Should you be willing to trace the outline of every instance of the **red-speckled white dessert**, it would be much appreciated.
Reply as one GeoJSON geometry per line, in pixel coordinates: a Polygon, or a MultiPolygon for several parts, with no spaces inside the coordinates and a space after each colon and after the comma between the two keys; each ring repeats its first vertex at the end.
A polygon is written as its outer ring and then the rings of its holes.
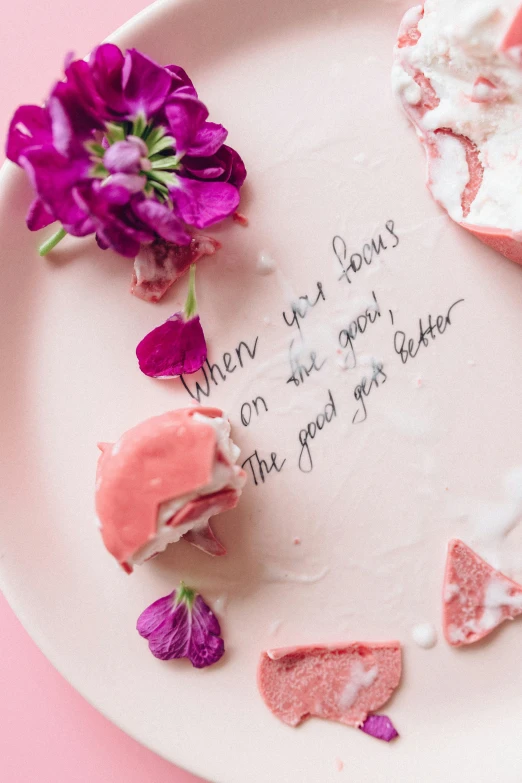
{"type": "Polygon", "coordinates": [[[427,184],[433,196],[452,218],[487,244],[511,260],[522,264],[522,15],[519,0],[427,0],[406,13],[402,22],[395,51],[393,78],[394,87],[426,151],[428,170],[427,184]]]}
{"type": "Polygon", "coordinates": [[[96,509],[104,545],[127,572],[165,549],[168,544],[178,541],[182,537],[212,555],[223,555],[227,551],[214,535],[209,523],[210,517],[236,506],[245,480],[245,473],[236,463],[239,451],[230,438],[230,425],[220,409],[195,406],[170,412],[148,419],[129,430],[114,444],[100,443],[101,454],[98,464],[96,490],[96,509]]]}

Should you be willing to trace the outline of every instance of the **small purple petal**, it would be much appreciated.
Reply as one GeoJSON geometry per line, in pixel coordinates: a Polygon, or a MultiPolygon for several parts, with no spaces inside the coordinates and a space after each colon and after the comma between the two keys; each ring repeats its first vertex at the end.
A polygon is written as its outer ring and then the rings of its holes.
{"type": "Polygon", "coordinates": [[[106,151],[103,158],[103,163],[109,172],[114,173],[136,174],[140,171],[142,158],[147,152],[145,145],[139,138],[136,142],[132,140],[119,141],[110,146],[106,151]],[[145,146],[145,152],[142,150],[145,146]]]}
{"type": "Polygon", "coordinates": [[[33,201],[29,209],[26,220],[29,230],[36,231],[49,225],[57,219],[47,206],[41,199],[37,197],[33,201]]]}
{"type": "Polygon", "coordinates": [[[176,590],[172,593],[157,600],[146,609],[142,613],[139,617],[136,626],[139,633],[142,637],[148,639],[151,634],[159,627],[168,616],[172,614],[175,603],[176,590]]]}
{"type": "Polygon", "coordinates": [[[205,122],[201,128],[196,133],[191,144],[186,151],[188,155],[201,156],[211,156],[215,154],[222,145],[227,137],[228,131],[221,125],[210,122],[205,122]]]}
{"type": "Polygon", "coordinates": [[[369,715],[364,722],[359,728],[366,733],[375,738],[389,742],[399,736],[390,719],[384,715],[369,715]]]}
{"type": "Polygon", "coordinates": [[[186,230],[183,224],[170,208],[152,198],[150,199],[136,200],[133,204],[133,209],[140,219],[163,239],[177,245],[188,245],[191,240],[191,236],[186,230]]]}
{"type": "Polygon", "coordinates": [[[194,594],[192,590],[187,591],[182,584],[179,589],[155,602],[138,617],[137,629],[141,636],[148,640],[150,650],[155,657],[164,660],[187,657],[195,668],[203,668],[217,662],[224,653],[224,643],[220,636],[221,631],[218,620],[199,594],[194,594]]]}
{"type": "Polygon", "coordinates": [[[52,132],[51,121],[48,111],[42,107],[31,105],[23,105],[17,109],[11,121],[8,133],[6,152],[7,158],[18,164],[20,156],[29,147],[52,143],[52,132]]]}
{"type": "Polygon", "coordinates": [[[227,183],[192,180],[184,177],[178,177],[176,183],[177,187],[173,187],[170,191],[171,197],[177,208],[178,212],[185,223],[200,228],[204,228],[217,222],[232,214],[236,210],[239,203],[239,191],[233,186],[227,183]]]}
{"type": "Polygon", "coordinates": [[[169,93],[172,81],[171,75],[161,66],[135,49],[131,49],[126,52],[122,75],[123,90],[124,96],[130,116],[136,116],[141,111],[148,119],[162,107],[169,93]]]}
{"type": "Polygon", "coordinates": [[[203,668],[213,664],[220,660],[224,653],[224,642],[220,635],[221,631],[218,620],[199,594],[195,600],[192,612],[192,632],[187,656],[195,668],[203,668]]]}
{"type": "Polygon", "coordinates": [[[175,94],[170,100],[165,108],[165,112],[171,134],[174,138],[176,151],[177,155],[186,153],[192,144],[196,139],[198,132],[208,116],[208,111],[204,104],[195,97],[188,94],[175,94]]]}
{"type": "Polygon", "coordinates": [[[168,378],[193,373],[201,368],[207,356],[207,351],[205,339],[198,315],[186,322],[182,313],[176,313],[163,324],[153,330],[137,345],[136,352],[140,370],[149,377],[162,378],[168,378]]]}
{"type": "Polygon", "coordinates": [[[111,204],[124,204],[128,203],[133,195],[142,191],[146,183],[146,178],[138,175],[120,173],[116,173],[105,179],[103,183],[103,195],[111,204]]]}
{"type": "Polygon", "coordinates": [[[99,46],[93,51],[89,59],[89,64],[94,84],[105,105],[104,114],[110,119],[119,119],[125,115],[127,106],[123,93],[122,76],[124,61],[124,56],[117,46],[113,44],[106,43],[99,46]]]}
{"type": "Polygon", "coordinates": [[[197,97],[197,92],[191,80],[183,68],[173,64],[165,66],[165,70],[169,72],[172,76],[172,81],[171,90],[176,91],[183,90],[186,94],[191,94],[197,97]]]}

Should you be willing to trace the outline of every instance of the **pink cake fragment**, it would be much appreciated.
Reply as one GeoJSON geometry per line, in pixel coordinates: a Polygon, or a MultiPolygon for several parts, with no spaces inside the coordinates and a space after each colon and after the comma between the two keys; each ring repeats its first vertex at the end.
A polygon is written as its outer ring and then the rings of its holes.
{"type": "Polygon", "coordinates": [[[167,545],[184,537],[195,546],[214,556],[226,554],[224,546],[216,538],[210,526],[210,518],[237,505],[246,477],[245,472],[235,463],[240,452],[229,437],[230,425],[219,409],[195,406],[168,412],[140,423],[123,434],[116,444],[99,443],[101,453],[97,467],[96,508],[101,533],[105,546],[127,572],[131,572],[134,566],[162,551],[167,545]]]}
{"type": "Polygon", "coordinates": [[[445,638],[451,646],[459,646],[471,644],[485,637],[506,620],[511,620],[522,613],[522,587],[488,564],[463,542],[454,538],[449,542],[443,590],[443,623],[445,638]]]}
{"type": "Polygon", "coordinates": [[[379,709],[387,702],[400,682],[402,667],[401,643],[393,641],[384,643],[358,642],[333,646],[309,646],[269,650],[262,653],[258,668],[258,686],[263,699],[275,716],[288,725],[294,727],[310,716],[336,721],[354,727],[360,727],[370,713],[379,709]]]}
{"type": "Polygon", "coordinates": [[[450,217],[483,242],[512,261],[522,264],[522,220],[514,206],[519,181],[521,161],[518,133],[522,76],[522,6],[514,0],[509,0],[486,13],[475,0],[426,0],[406,13],[400,26],[395,51],[394,86],[425,150],[427,161],[427,185],[433,197],[448,213],[450,217]]]}

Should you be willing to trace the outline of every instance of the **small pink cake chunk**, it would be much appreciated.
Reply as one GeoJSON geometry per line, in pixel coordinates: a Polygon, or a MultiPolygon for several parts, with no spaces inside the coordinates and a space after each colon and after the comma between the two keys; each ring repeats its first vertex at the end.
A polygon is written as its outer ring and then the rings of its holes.
{"type": "Polygon", "coordinates": [[[522,105],[522,9],[519,0],[494,0],[484,3],[473,0],[425,0],[406,12],[400,27],[394,55],[393,80],[394,89],[425,150],[427,162],[427,185],[433,197],[447,212],[451,218],[486,244],[512,261],[522,264],[522,126],[520,120],[522,105]]]}
{"type": "Polygon", "coordinates": [[[361,727],[369,713],[379,709],[387,702],[398,685],[401,677],[402,659],[400,642],[379,643],[357,642],[335,646],[308,646],[270,650],[262,653],[258,669],[258,687],[267,706],[280,720],[291,726],[297,726],[307,717],[312,716],[332,720],[355,727],[361,727]]]}
{"type": "Polygon", "coordinates": [[[246,479],[246,473],[236,464],[240,451],[230,438],[230,425],[221,410],[195,406],[165,413],[142,422],[129,430],[114,444],[106,443],[98,444],[101,452],[98,463],[96,486],[96,509],[101,533],[105,546],[127,572],[165,549],[167,545],[184,537],[192,544],[212,555],[223,555],[227,551],[214,535],[209,523],[211,517],[236,506],[246,479]]]}
{"type": "Polygon", "coordinates": [[[443,623],[445,638],[451,646],[458,646],[471,644],[485,637],[504,621],[513,619],[522,613],[522,586],[511,580],[488,564],[463,542],[454,538],[449,543],[443,590],[443,623]]]}

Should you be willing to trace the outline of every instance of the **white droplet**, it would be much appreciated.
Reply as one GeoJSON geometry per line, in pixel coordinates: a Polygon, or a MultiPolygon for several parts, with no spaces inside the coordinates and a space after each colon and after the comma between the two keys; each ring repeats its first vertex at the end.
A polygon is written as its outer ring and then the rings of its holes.
{"type": "Polygon", "coordinates": [[[270,274],[275,270],[276,266],[274,259],[265,251],[261,251],[258,256],[256,267],[256,272],[261,275],[266,275],[270,274]]]}
{"type": "Polygon", "coordinates": [[[417,645],[425,649],[429,649],[435,646],[437,642],[437,634],[433,625],[429,623],[422,623],[415,626],[412,630],[412,638],[417,645]]]}

